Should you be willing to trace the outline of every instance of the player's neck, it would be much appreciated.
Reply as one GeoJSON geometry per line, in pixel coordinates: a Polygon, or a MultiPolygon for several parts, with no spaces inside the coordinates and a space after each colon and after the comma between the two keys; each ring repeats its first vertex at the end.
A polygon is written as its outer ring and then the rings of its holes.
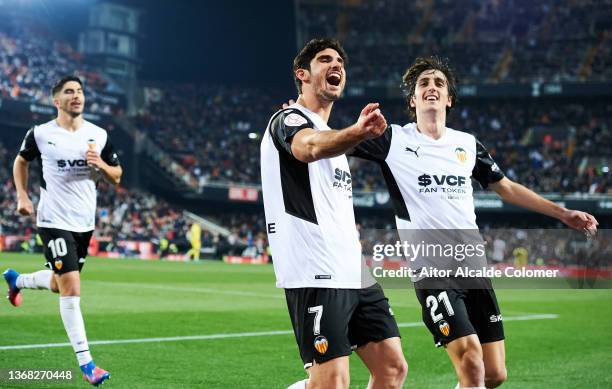
{"type": "Polygon", "coordinates": [[[80,115],[73,117],[70,115],[60,112],[56,119],[57,124],[61,127],[69,131],[73,132],[78,130],[83,124],[84,119],[82,115],[80,115]]]}
{"type": "Polygon", "coordinates": [[[324,121],[326,123],[328,122],[331,111],[334,102],[329,101],[323,102],[314,95],[300,94],[296,102],[313,112],[319,115],[324,121]]]}
{"type": "Polygon", "coordinates": [[[445,111],[440,114],[434,111],[435,112],[428,112],[422,115],[418,115],[417,120],[417,130],[423,134],[436,140],[437,140],[444,136],[446,132],[445,115],[445,111]]]}

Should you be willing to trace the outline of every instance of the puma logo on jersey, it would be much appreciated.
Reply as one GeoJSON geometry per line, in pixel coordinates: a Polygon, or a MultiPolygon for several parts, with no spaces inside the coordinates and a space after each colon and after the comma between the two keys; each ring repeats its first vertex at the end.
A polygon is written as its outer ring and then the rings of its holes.
{"type": "Polygon", "coordinates": [[[406,151],[414,153],[417,156],[415,157],[419,157],[418,153],[417,152],[420,148],[420,146],[419,146],[415,149],[414,150],[409,147],[406,147],[405,150],[406,151]]]}
{"type": "Polygon", "coordinates": [[[52,141],[50,141],[47,142],[49,145],[56,146],[56,143],[52,141]]]}

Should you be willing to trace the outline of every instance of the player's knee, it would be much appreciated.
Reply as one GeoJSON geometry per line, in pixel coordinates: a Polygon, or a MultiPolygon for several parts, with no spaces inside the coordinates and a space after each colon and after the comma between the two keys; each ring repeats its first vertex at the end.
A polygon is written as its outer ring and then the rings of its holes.
{"type": "Polygon", "coordinates": [[[60,295],[63,297],[71,296],[76,297],[80,297],[80,286],[76,285],[68,285],[66,286],[62,286],[61,290],[59,290],[60,295]]]}
{"type": "Polygon", "coordinates": [[[464,353],[461,358],[461,368],[463,375],[470,379],[470,381],[480,381],[485,374],[484,362],[480,353],[476,351],[469,350],[464,353]]]}
{"type": "Polygon", "coordinates": [[[388,375],[389,388],[401,388],[406,377],[408,372],[408,366],[407,362],[403,356],[401,358],[397,358],[396,360],[389,364],[388,371],[388,375]]]}
{"type": "Polygon", "coordinates": [[[507,377],[507,371],[504,365],[502,367],[490,369],[487,369],[485,377],[486,387],[489,388],[494,388],[499,386],[506,381],[507,377]]]}
{"type": "Polygon", "coordinates": [[[328,371],[323,374],[311,375],[307,385],[307,389],[347,389],[349,386],[350,380],[348,372],[340,369],[333,369],[335,370],[328,371]]]}
{"type": "Polygon", "coordinates": [[[408,372],[408,365],[402,354],[392,360],[386,362],[384,366],[378,371],[372,371],[372,377],[379,387],[394,388],[401,388],[404,382],[408,372]]]}

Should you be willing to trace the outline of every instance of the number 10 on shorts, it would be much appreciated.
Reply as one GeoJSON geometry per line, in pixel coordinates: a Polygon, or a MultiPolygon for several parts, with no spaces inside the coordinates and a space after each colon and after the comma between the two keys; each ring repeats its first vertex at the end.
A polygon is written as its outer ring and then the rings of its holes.
{"type": "Polygon", "coordinates": [[[64,238],[57,238],[57,239],[49,241],[48,246],[51,252],[53,258],[61,257],[66,255],[67,253],[67,247],[66,242],[64,238]]]}

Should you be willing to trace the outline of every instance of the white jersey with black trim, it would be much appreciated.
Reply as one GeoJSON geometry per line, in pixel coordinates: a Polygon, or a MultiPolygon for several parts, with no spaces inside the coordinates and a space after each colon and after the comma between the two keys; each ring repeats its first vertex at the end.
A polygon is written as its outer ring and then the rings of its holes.
{"type": "Polygon", "coordinates": [[[404,126],[391,125],[381,137],[363,142],[350,154],[354,156],[379,162],[395,209],[397,229],[449,229],[478,230],[474,207],[472,177],[484,188],[502,179],[504,175],[485,148],[473,135],[448,128],[443,136],[437,140],[427,136],[418,131],[415,123],[410,123],[404,126]]]}
{"type": "Polygon", "coordinates": [[[40,188],[40,198],[37,209],[37,227],[54,228],[75,232],[85,232],[93,230],[95,226],[95,214],[97,194],[95,180],[100,174],[87,165],[86,152],[91,148],[99,153],[102,159],[111,166],[119,166],[119,161],[105,130],[87,121],[77,130],[73,132],[60,127],[55,120],[36,126],[28,131],[18,154],[29,161],[39,158],[42,170],[42,180],[40,188]]]}
{"type": "Polygon", "coordinates": [[[370,286],[361,284],[361,248],[355,223],[352,199],[351,176],[346,156],[342,155],[309,163],[301,162],[291,154],[291,138],[301,129],[310,128],[320,131],[331,130],[320,116],[298,104],[294,104],[276,113],[270,120],[261,144],[261,165],[262,187],[268,237],[271,247],[277,288],[298,288],[309,287],[355,289],[370,286]]]}

